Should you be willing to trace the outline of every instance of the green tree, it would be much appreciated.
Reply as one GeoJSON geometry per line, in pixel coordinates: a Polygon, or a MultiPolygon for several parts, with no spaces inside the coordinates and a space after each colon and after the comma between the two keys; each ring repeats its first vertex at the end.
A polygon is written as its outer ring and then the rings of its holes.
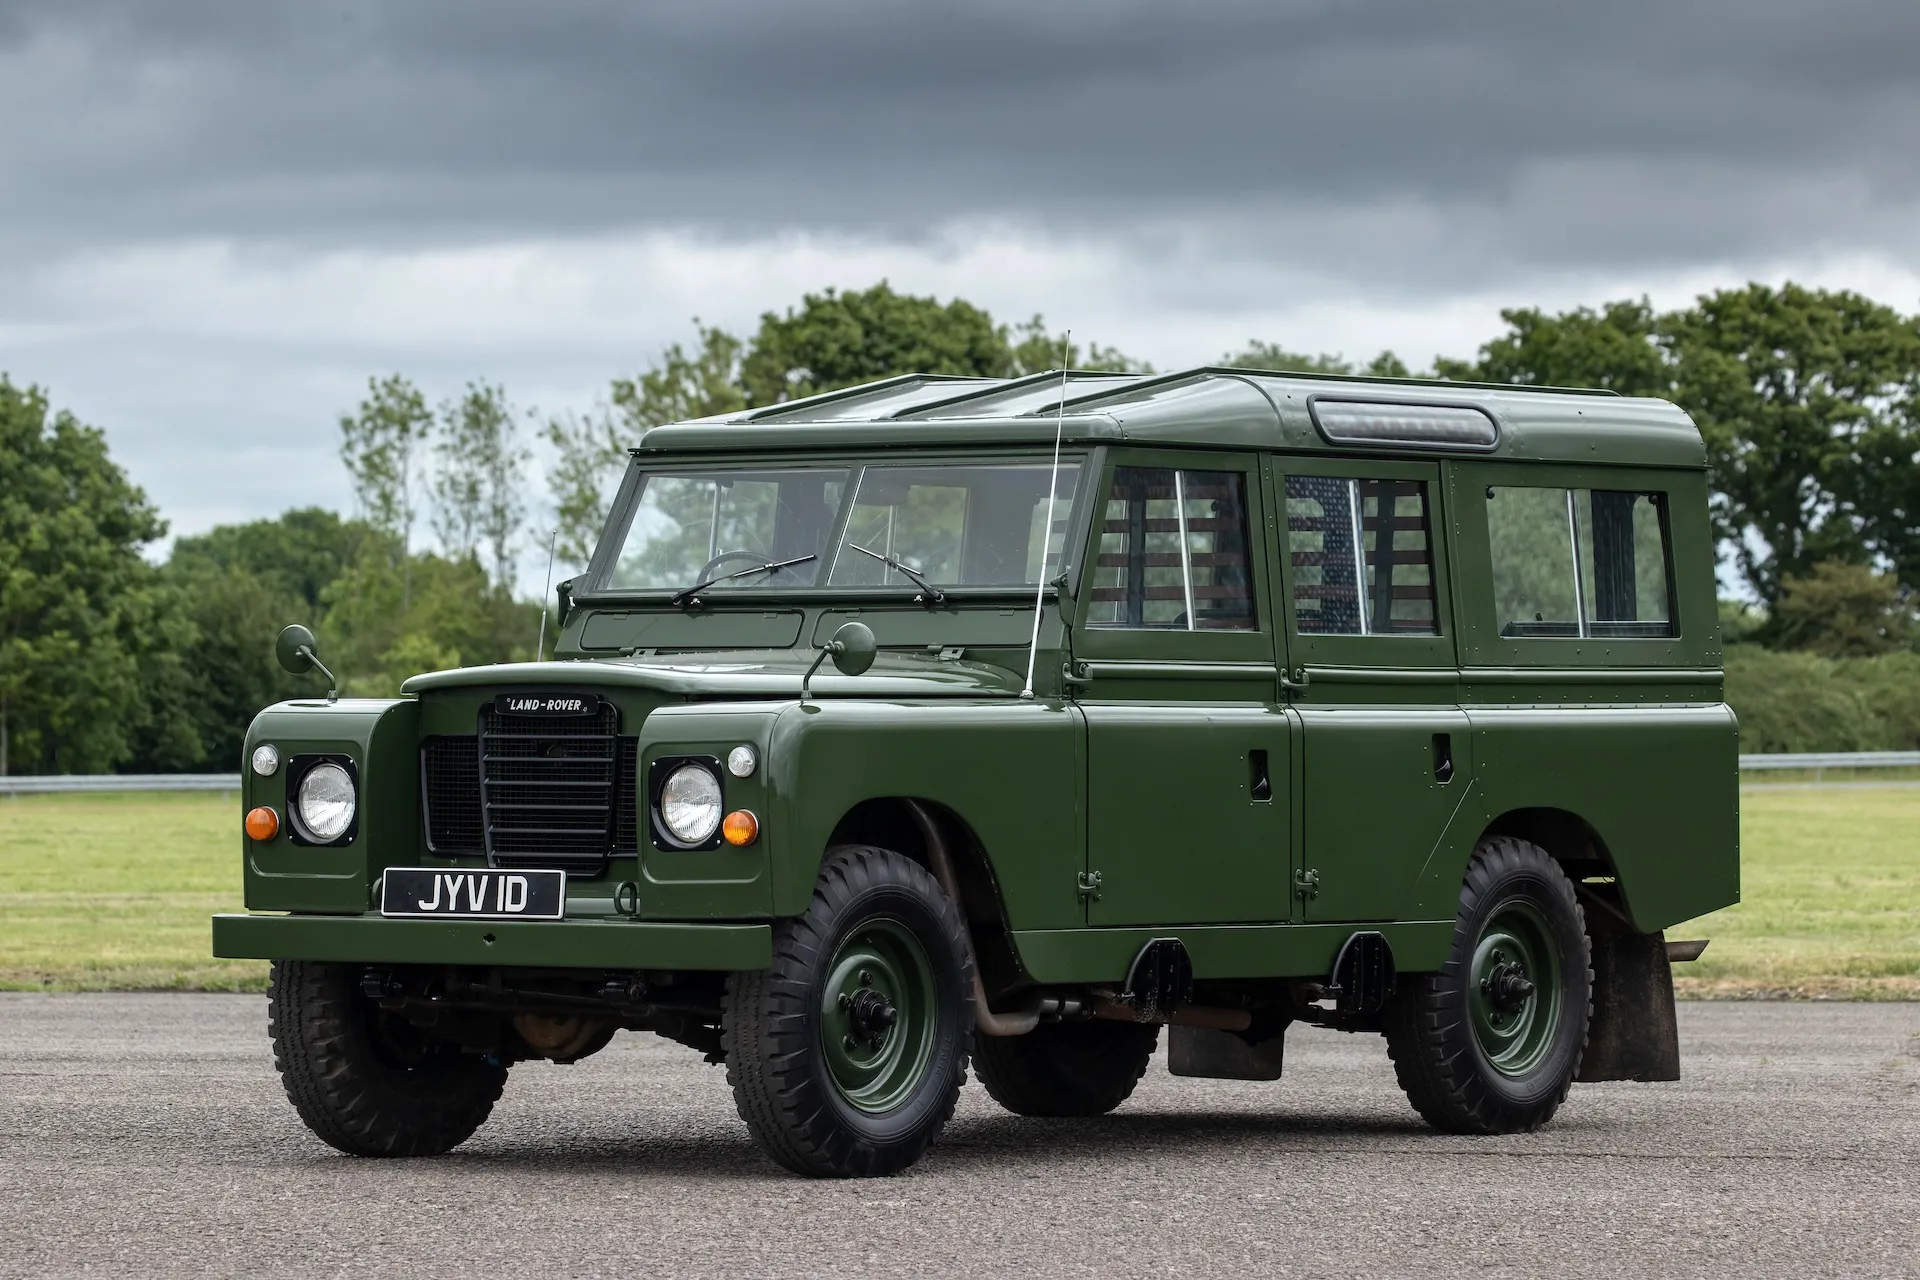
{"type": "Polygon", "coordinates": [[[340,418],[341,458],[352,480],[359,509],[369,524],[393,537],[399,547],[403,602],[411,599],[411,534],[414,525],[423,448],[429,443],[435,421],[421,392],[408,379],[396,374],[368,380],[368,393],[354,413],[340,418]]]}
{"type": "Polygon", "coordinates": [[[746,348],[740,339],[716,327],[706,326],[696,316],[693,321],[699,336],[698,346],[690,353],[678,342],[667,347],[651,369],[634,379],[615,378],[610,399],[629,440],[637,442],[639,434],[653,426],[736,412],[746,406],[742,364],[746,348]]]}
{"type": "Polygon", "coordinates": [[[515,537],[527,512],[520,484],[530,453],[519,440],[517,417],[502,388],[482,381],[469,384],[462,398],[442,405],[434,448],[435,469],[431,483],[435,504],[433,527],[443,549],[454,560],[476,555],[483,545],[490,554],[492,581],[496,590],[512,591],[515,537]]]}
{"type": "Polygon", "coordinates": [[[1001,330],[1009,346],[1010,362],[1005,372],[1007,376],[1020,377],[1062,368],[1087,371],[1150,374],[1154,371],[1152,364],[1129,357],[1117,349],[1093,343],[1084,348],[1071,342],[1066,334],[1055,335],[1048,330],[1044,317],[1036,313],[1027,322],[1001,330]]]}
{"type": "Polygon", "coordinates": [[[0,772],[101,772],[141,753],[160,767],[181,767],[199,757],[201,747],[190,726],[170,715],[187,689],[176,655],[192,638],[178,599],[141,555],[141,548],[162,535],[166,527],[146,498],[109,457],[104,435],[64,411],[53,413],[41,389],[17,387],[0,374],[0,772]]]}
{"type": "Polygon", "coordinates": [[[184,718],[194,725],[205,752],[196,767],[225,770],[235,767],[246,726],[261,708],[283,699],[315,694],[317,676],[284,673],[273,656],[273,641],[280,628],[294,621],[320,628],[324,614],[323,600],[334,582],[359,559],[364,545],[379,543],[378,556],[390,562],[394,555],[378,532],[323,508],[292,509],[277,518],[223,526],[176,541],[162,575],[185,602],[195,639],[178,653],[194,696],[185,702],[184,718]]]}
{"type": "Polygon", "coordinates": [[[1892,575],[1877,573],[1864,565],[1830,561],[1817,564],[1805,575],[1785,574],[1770,620],[1771,637],[1777,646],[1832,657],[1865,657],[1911,649],[1917,636],[1912,598],[1892,575]]]}
{"type": "Polygon", "coordinates": [[[1676,369],[1675,396],[1702,429],[1712,469],[1717,523],[1740,571],[1762,601],[1775,602],[1786,575],[1804,575],[1825,560],[1866,561],[1894,527],[1912,525],[1912,516],[1861,509],[1877,493],[1913,485],[1915,436],[1904,433],[1897,406],[1911,397],[1920,378],[1920,324],[1855,293],[1754,284],[1703,296],[1696,306],[1663,319],[1662,326],[1676,369]],[[1906,457],[1893,448],[1886,474],[1869,475],[1868,447],[1906,434],[1906,457]]]}
{"type": "Polygon", "coordinates": [[[1610,302],[1597,309],[1579,308],[1553,316],[1532,308],[1502,310],[1501,315],[1509,329],[1483,346],[1474,360],[1435,359],[1438,376],[1456,380],[1607,389],[1631,396],[1673,397],[1675,376],[1662,335],[1661,321],[1647,300],[1610,302]]]}
{"type": "Polygon", "coordinates": [[[631,440],[624,422],[605,406],[587,413],[564,413],[549,419],[543,433],[553,452],[545,472],[554,523],[555,555],[562,564],[584,566],[596,545],[607,517],[611,487],[620,475],[631,440]]]}
{"type": "Polygon", "coordinates": [[[935,298],[899,294],[884,281],[862,292],[807,294],[798,310],[765,313],[741,366],[741,384],[750,405],[769,405],[856,384],[911,373],[998,377],[1010,373],[1011,357],[1006,335],[985,311],[959,298],[943,305],[935,298]]]}

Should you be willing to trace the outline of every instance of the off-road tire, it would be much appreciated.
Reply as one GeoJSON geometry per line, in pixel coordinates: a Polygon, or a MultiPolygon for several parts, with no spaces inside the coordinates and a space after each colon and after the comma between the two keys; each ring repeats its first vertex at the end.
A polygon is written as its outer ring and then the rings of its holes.
{"type": "Polygon", "coordinates": [[[1159,1025],[1096,1019],[1089,1022],[1045,1024],[1022,1036],[976,1038],[973,1064],[984,1089],[1004,1108],[1019,1115],[1037,1117],[1092,1117],[1106,1114],[1127,1100],[1144,1074],[1159,1040],[1159,1025]]]}
{"type": "MultiPolygon", "coordinates": [[[[918,1161],[953,1113],[964,1077],[973,1022],[972,973],[963,917],[926,869],[898,853],[870,846],[845,846],[828,851],[807,912],[774,926],[772,964],[767,971],[730,974],[723,1007],[722,1038],[728,1077],[739,1114],[762,1149],[779,1164],[798,1174],[821,1177],[887,1176],[918,1161]],[[861,1109],[836,1078],[822,1037],[832,1018],[834,966],[840,952],[877,927],[912,939],[926,960],[922,1068],[902,1086],[906,1095],[882,1109],[861,1109]]],[[[891,1035],[908,1026],[906,1011],[891,1035]]]]}
{"type": "Polygon", "coordinates": [[[487,1119],[505,1084],[508,1070],[452,1046],[426,1041],[409,1032],[401,1020],[376,1008],[359,990],[359,966],[286,960],[271,964],[268,1023],[276,1068],[298,1114],[312,1132],[339,1151],[362,1156],[422,1156],[444,1154],[471,1136],[487,1119]]]}
{"type": "Polygon", "coordinates": [[[1572,884],[1556,862],[1540,846],[1503,835],[1480,842],[1466,872],[1449,956],[1438,973],[1404,977],[1386,1010],[1385,1035],[1398,1080],[1416,1111],[1435,1129],[1456,1134],[1495,1134],[1535,1130],[1548,1122],[1565,1099],[1579,1067],[1591,1015],[1592,976],[1589,940],[1572,884]],[[1544,926],[1540,935],[1557,973],[1557,1014],[1550,1028],[1540,1033],[1536,1059],[1520,1070],[1497,1067],[1476,1026],[1475,1000],[1487,998],[1473,972],[1487,962],[1475,952],[1486,943],[1490,924],[1517,911],[1536,917],[1544,926]]]}

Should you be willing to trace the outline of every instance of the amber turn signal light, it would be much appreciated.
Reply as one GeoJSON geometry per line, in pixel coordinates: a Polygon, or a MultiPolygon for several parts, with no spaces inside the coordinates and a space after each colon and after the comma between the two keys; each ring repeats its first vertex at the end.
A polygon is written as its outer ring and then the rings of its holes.
{"type": "Polygon", "coordinates": [[[745,846],[754,842],[758,834],[758,820],[752,812],[742,809],[727,814],[722,823],[722,834],[727,843],[736,846],[745,846]]]}
{"type": "Polygon", "coordinates": [[[246,833],[252,840],[264,842],[273,839],[277,834],[280,825],[277,813],[272,807],[257,807],[247,813],[244,824],[246,833]]]}

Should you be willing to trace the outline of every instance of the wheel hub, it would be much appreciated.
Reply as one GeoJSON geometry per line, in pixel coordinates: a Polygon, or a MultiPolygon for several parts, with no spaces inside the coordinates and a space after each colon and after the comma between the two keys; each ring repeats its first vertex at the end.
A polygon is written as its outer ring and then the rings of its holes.
{"type": "Polygon", "coordinates": [[[898,1019],[898,1009],[886,995],[872,988],[872,973],[862,970],[859,976],[860,989],[850,994],[844,993],[839,998],[840,1007],[846,1013],[849,1029],[848,1038],[854,1042],[849,1048],[863,1044],[874,1049],[882,1048],[886,1038],[898,1019]]]}
{"type": "Polygon", "coordinates": [[[1535,991],[1534,983],[1526,976],[1524,968],[1520,963],[1507,961],[1502,953],[1496,950],[1494,954],[1494,968],[1481,983],[1481,990],[1495,1008],[1503,1013],[1510,1013],[1520,1008],[1535,991]]]}
{"type": "Polygon", "coordinates": [[[1537,906],[1515,899],[1496,908],[1484,924],[1472,956],[1468,1011],[1479,1048],[1492,1069],[1511,1077],[1526,1077],[1547,1056],[1563,1014],[1559,990],[1559,961],[1551,928],[1537,906]]]}
{"type": "Polygon", "coordinates": [[[820,1043],[833,1083],[847,1102],[864,1111],[883,1112],[909,1097],[926,1071],[933,1053],[936,1003],[931,964],[913,933],[898,921],[879,918],[856,927],[837,944],[824,977],[820,1015],[820,1043]]]}

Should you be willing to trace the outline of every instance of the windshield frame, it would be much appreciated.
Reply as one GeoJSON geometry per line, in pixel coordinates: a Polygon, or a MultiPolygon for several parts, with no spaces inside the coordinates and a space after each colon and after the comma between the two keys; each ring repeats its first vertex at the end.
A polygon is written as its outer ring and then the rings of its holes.
{"type": "MultiPolygon", "coordinates": [[[[1001,449],[891,450],[877,457],[872,449],[851,453],[725,455],[687,454],[634,455],[618,490],[586,571],[576,579],[569,598],[583,605],[598,603],[663,604],[688,584],[642,588],[608,586],[636,512],[641,485],[647,474],[813,468],[848,471],[845,488],[820,554],[821,580],[811,585],[739,586],[699,597],[708,609],[729,601],[759,607],[771,602],[829,602],[871,600],[876,603],[910,601],[919,589],[910,583],[872,586],[827,583],[828,565],[841,547],[864,475],[869,468],[957,465],[1052,464],[1052,450],[1001,449]]],[[[1082,446],[1060,450],[1060,467],[1079,466],[1079,476],[1071,502],[1066,504],[1064,541],[1056,562],[1070,584],[1078,580],[1089,486],[1096,487],[1102,449],[1082,446]]],[[[949,601],[1033,598],[1037,584],[964,585],[935,583],[949,601]]],[[[1050,581],[1043,589],[1049,597],[1058,594],[1050,581]]]]}

